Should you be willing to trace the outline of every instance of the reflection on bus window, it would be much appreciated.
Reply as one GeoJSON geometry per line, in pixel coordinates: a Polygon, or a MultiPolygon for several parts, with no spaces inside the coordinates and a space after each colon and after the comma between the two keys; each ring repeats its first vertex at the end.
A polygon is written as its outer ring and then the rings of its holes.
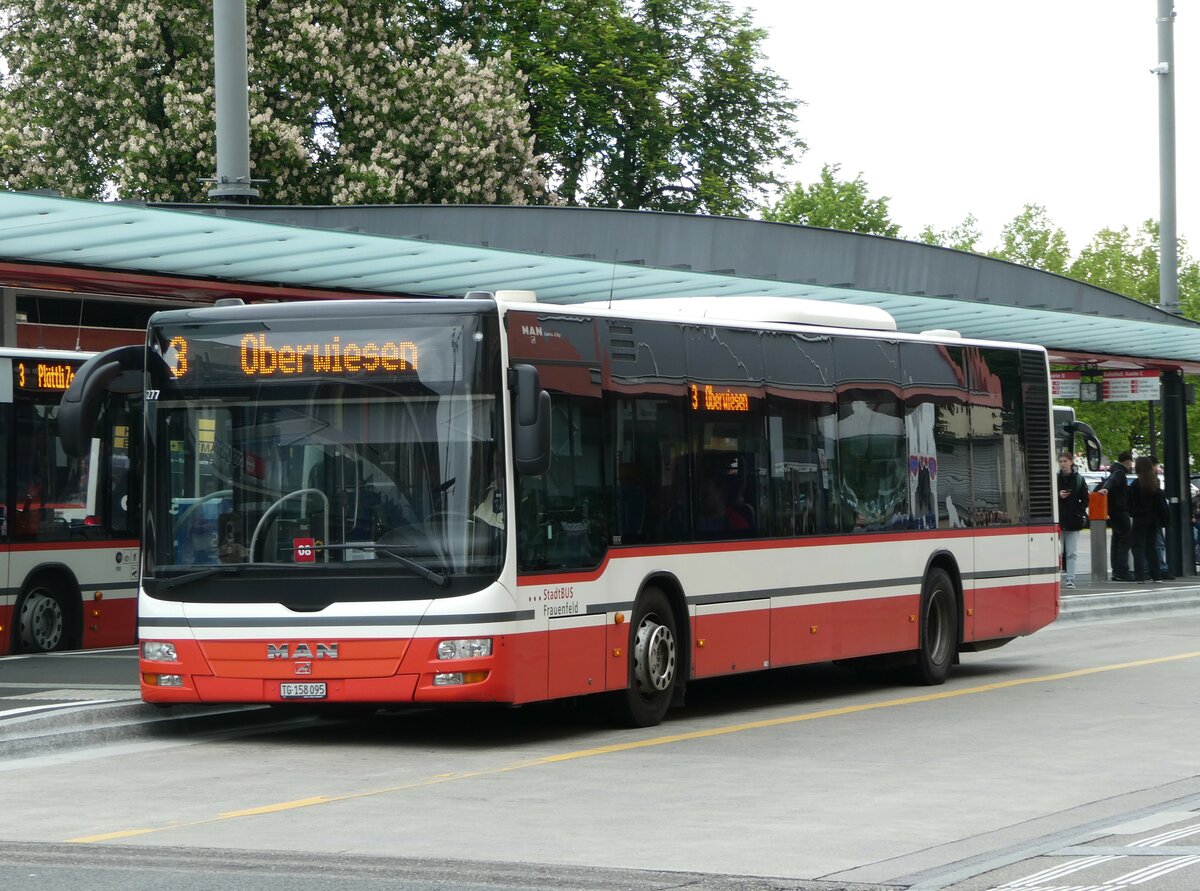
{"type": "Polygon", "coordinates": [[[14,405],[15,425],[15,500],[10,532],[15,541],[57,541],[83,536],[87,518],[95,513],[95,493],[89,471],[98,446],[89,457],[77,459],[68,457],[57,440],[57,405],[21,400],[14,405]]]}

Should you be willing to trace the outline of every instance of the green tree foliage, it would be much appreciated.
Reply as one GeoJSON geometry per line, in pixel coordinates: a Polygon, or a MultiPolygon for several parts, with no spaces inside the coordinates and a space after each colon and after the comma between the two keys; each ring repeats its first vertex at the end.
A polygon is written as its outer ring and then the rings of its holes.
{"type": "Polygon", "coordinates": [[[968,214],[961,223],[946,230],[937,231],[930,225],[926,225],[918,236],[918,240],[925,243],[968,252],[978,252],[978,244],[982,236],[978,226],[978,221],[973,215],[968,214]]]}
{"type": "MultiPolygon", "coordinates": [[[[1160,301],[1159,228],[1157,221],[1148,220],[1132,233],[1126,226],[1118,230],[1104,229],[1097,233],[1072,264],[1068,273],[1072,277],[1154,305],[1160,301]]],[[[1177,268],[1179,301],[1182,316],[1200,320],[1200,263],[1190,256],[1186,241],[1180,238],[1177,243],[1177,268]]]]}
{"type": "Polygon", "coordinates": [[[1066,274],[1070,262],[1070,251],[1067,238],[1063,230],[1054,226],[1043,206],[1028,203],[1019,214],[1003,228],[1001,247],[990,253],[996,258],[1059,274],[1066,274]]]}
{"type": "Polygon", "coordinates": [[[468,42],[483,57],[507,57],[528,76],[526,87],[537,151],[542,156],[558,195],[567,203],[739,215],[747,213],[778,180],[774,170],[804,147],[794,132],[796,103],[786,97],[786,84],[762,64],[763,31],[753,27],[749,13],[735,13],[725,0],[447,0],[427,6],[425,39],[468,42]]]}
{"type": "MultiPolygon", "coordinates": [[[[1132,233],[1126,226],[1118,230],[1105,229],[1098,232],[1071,265],[1067,275],[1156,306],[1159,301],[1159,229],[1156,221],[1148,220],[1132,233]]],[[[1103,432],[1105,449],[1115,454],[1126,447],[1144,455],[1159,451],[1159,442],[1149,440],[1149,409],[1145,403],[1083,403],[1076,406],[1079,417],[1103,432]]],[[[1179,240],[1177,257],[1180,307],[1186,317],[1200,318],[1200,265],[1188,254],[1186,242],[1179,240]]],[[[1200,455],[1200,405],[1187,408],[1189,436],[1189,453],[1200,455]]],[[[1161,415],[1156,418],[1156,439],[1162,436],[1161,415]]]]}
{"type": "MultiPolygon", "coordinates": [[[[260,187],[266,201],[285,203],[395,202],[520,203],[542,199],[547,185],[537,166],[521,75],[502,56],[476,61],[463,45],[421,46],[408,37],[413,22],[407,4],[381,4],[358,0],[263,0],[248,5],[252,176],[267,181],[260,187]]],[[[3,0],[0,4],[0,51],[10,67],[0,86],[0,182],[9,189],[51,187],[73,197],[116,197],[162,201],[203,201],[209,186],[198,181],[215,173],[211,3],[193,0],[110,3],[100,0],[3,0]]]]}
{"type": "MultiPolygon", "coordinates": [[[[1001,247],[990,254],[995,257],[1068,276],[1149,303],[1158,303],[1158,227],[1150,221],[1132,235],[1126,228],[1100,231],[1072,262],[1066,234],[1053,223],[1044,207],[1029,203],[1003,230],[1001,247]]],[[[1150,406],[1144,402],[1116,403],[1081,403],[1073,403],[1079,418],[1092,426],[1100,435],[1106,456],[1111,462],[1120,451],[1129,449],[1139,454],[1161,454],[1162,413],[1155,407],[1155,438],[1150,439],[1150,406]]],[[[1190,453],[1200,454],[1200,410],[1190,406],[1188,413],[1190,453]]],[[[1185,305],[1184,294],[1195,285],[1185,285],[1189,274],[1181,274],[1181,305],[1185,305]]],[[[1189,300],[1200,299],[1200,290],[1192,290],[1189,300]]]]}
{"type": "Polygon", "coordinates": [[[1162,421],[1160,410],[1155,406],[1155,421],[1156,443],[1150,441],[1149,402],[1075,402],[1062,399],[1061,404],[1074,405],[1078,418],[1092,426],[1098,432],[1106,461],[1111,463],[1121,451],[1128,449],[1139,455],[1160,454],[1156,444],[1161,443],[1162,421]]]}
{"type": "Polygon", "coordinates": [[[899,226],[888,218],[888,197],[873,199],[868,196],[868,187],[861,172],[852,180],[839,180],[840,165],[825,164],[822,169],[819,180],[807,186],[798,183],[789,188],[775,204],[763,211],[763,219],[768,221],[792,223],[895,237],[899,234],[899,226]]]}

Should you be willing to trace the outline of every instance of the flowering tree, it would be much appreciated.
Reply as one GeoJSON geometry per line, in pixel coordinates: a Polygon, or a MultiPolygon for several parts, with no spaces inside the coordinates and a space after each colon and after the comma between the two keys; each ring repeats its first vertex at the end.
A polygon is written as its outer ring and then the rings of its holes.
{"type": "MultiPolygon", "coordinates": [[[[248,7],[251,169],[265,200],[274,203],[524,203],[545,199],[546,185],[533,150],[524,80],[506,56],[476,61],[461,42],[430,49],[407,38],[406,5],[354,0],[261,0],[248,7]]],[[[115,197],[159,201],[204,201],[216,166],[210,2],[147,0],[132,4],[87,0],[0,0],[0,51],[9,69],[0,82],[0,183],[11,189],[49,187],[74,197],[115,197]]]]}

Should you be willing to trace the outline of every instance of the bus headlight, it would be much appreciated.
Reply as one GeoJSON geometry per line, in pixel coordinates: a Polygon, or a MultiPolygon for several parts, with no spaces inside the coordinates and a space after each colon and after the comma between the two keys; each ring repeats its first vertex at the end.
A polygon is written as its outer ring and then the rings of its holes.
{"type": "Polygon", "coordinates": [[[172,642],[143,641],[142,646],[142,658],[147,661],[168,662],[178,662],[175,646],[172,642]]]}
{"type": "Polygon", "coordinates": [[[481,683],[487,679],[489,671],[479,670],[475,671],[446,673],[438,673],[433,676],[433,686],[457,686],[467,684],[481,683]]]}
{"type": "Polygon", "coordinates": [[[167,674],[151,674],[147,673],[142,675],[143,682],[148,686],[169,687],[183,687],[183,679],[182,675],[167,674]]]}
{"type": "Polygon", "coordinates": [[[437,648],[437,656],[439,660],[446,660],[484,657],[492,655],[492,639],[465,639],[440,641],[437,648]]]}

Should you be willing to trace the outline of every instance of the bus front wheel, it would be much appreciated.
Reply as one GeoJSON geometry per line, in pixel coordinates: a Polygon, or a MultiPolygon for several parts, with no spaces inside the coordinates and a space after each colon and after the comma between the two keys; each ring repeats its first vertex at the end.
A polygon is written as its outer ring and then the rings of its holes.
{"type": "Polygon", "coordinates": [[[957,651],[958,635],[958,610],[954,584],[947,572],[939,567],[930,571],[923,587],[920,606],[919,645],[915,670],[915,681],[925,685],[940,685],[946,680],[957,651]]]}
{"type": "Polygon", "coordinates": [[[62,601],[54,590],[45,584],[35,584],[22,599],[18,620],[19,645],[22,652],[31,653],[48,652],[63,648],[66,635],[66,616],[62,601]]]}
{"type": "Polygon", "coordinates": [[[647,727],[660,723],[671,703],[678,680],[679,663],[678,638],[675,614],[666,595],[659,588],[649,587],[643,591],[636,604],[631,625],[629,679],[628,688],[610,695],[613,716],[621,724],[632,727],[647,727]]]}

